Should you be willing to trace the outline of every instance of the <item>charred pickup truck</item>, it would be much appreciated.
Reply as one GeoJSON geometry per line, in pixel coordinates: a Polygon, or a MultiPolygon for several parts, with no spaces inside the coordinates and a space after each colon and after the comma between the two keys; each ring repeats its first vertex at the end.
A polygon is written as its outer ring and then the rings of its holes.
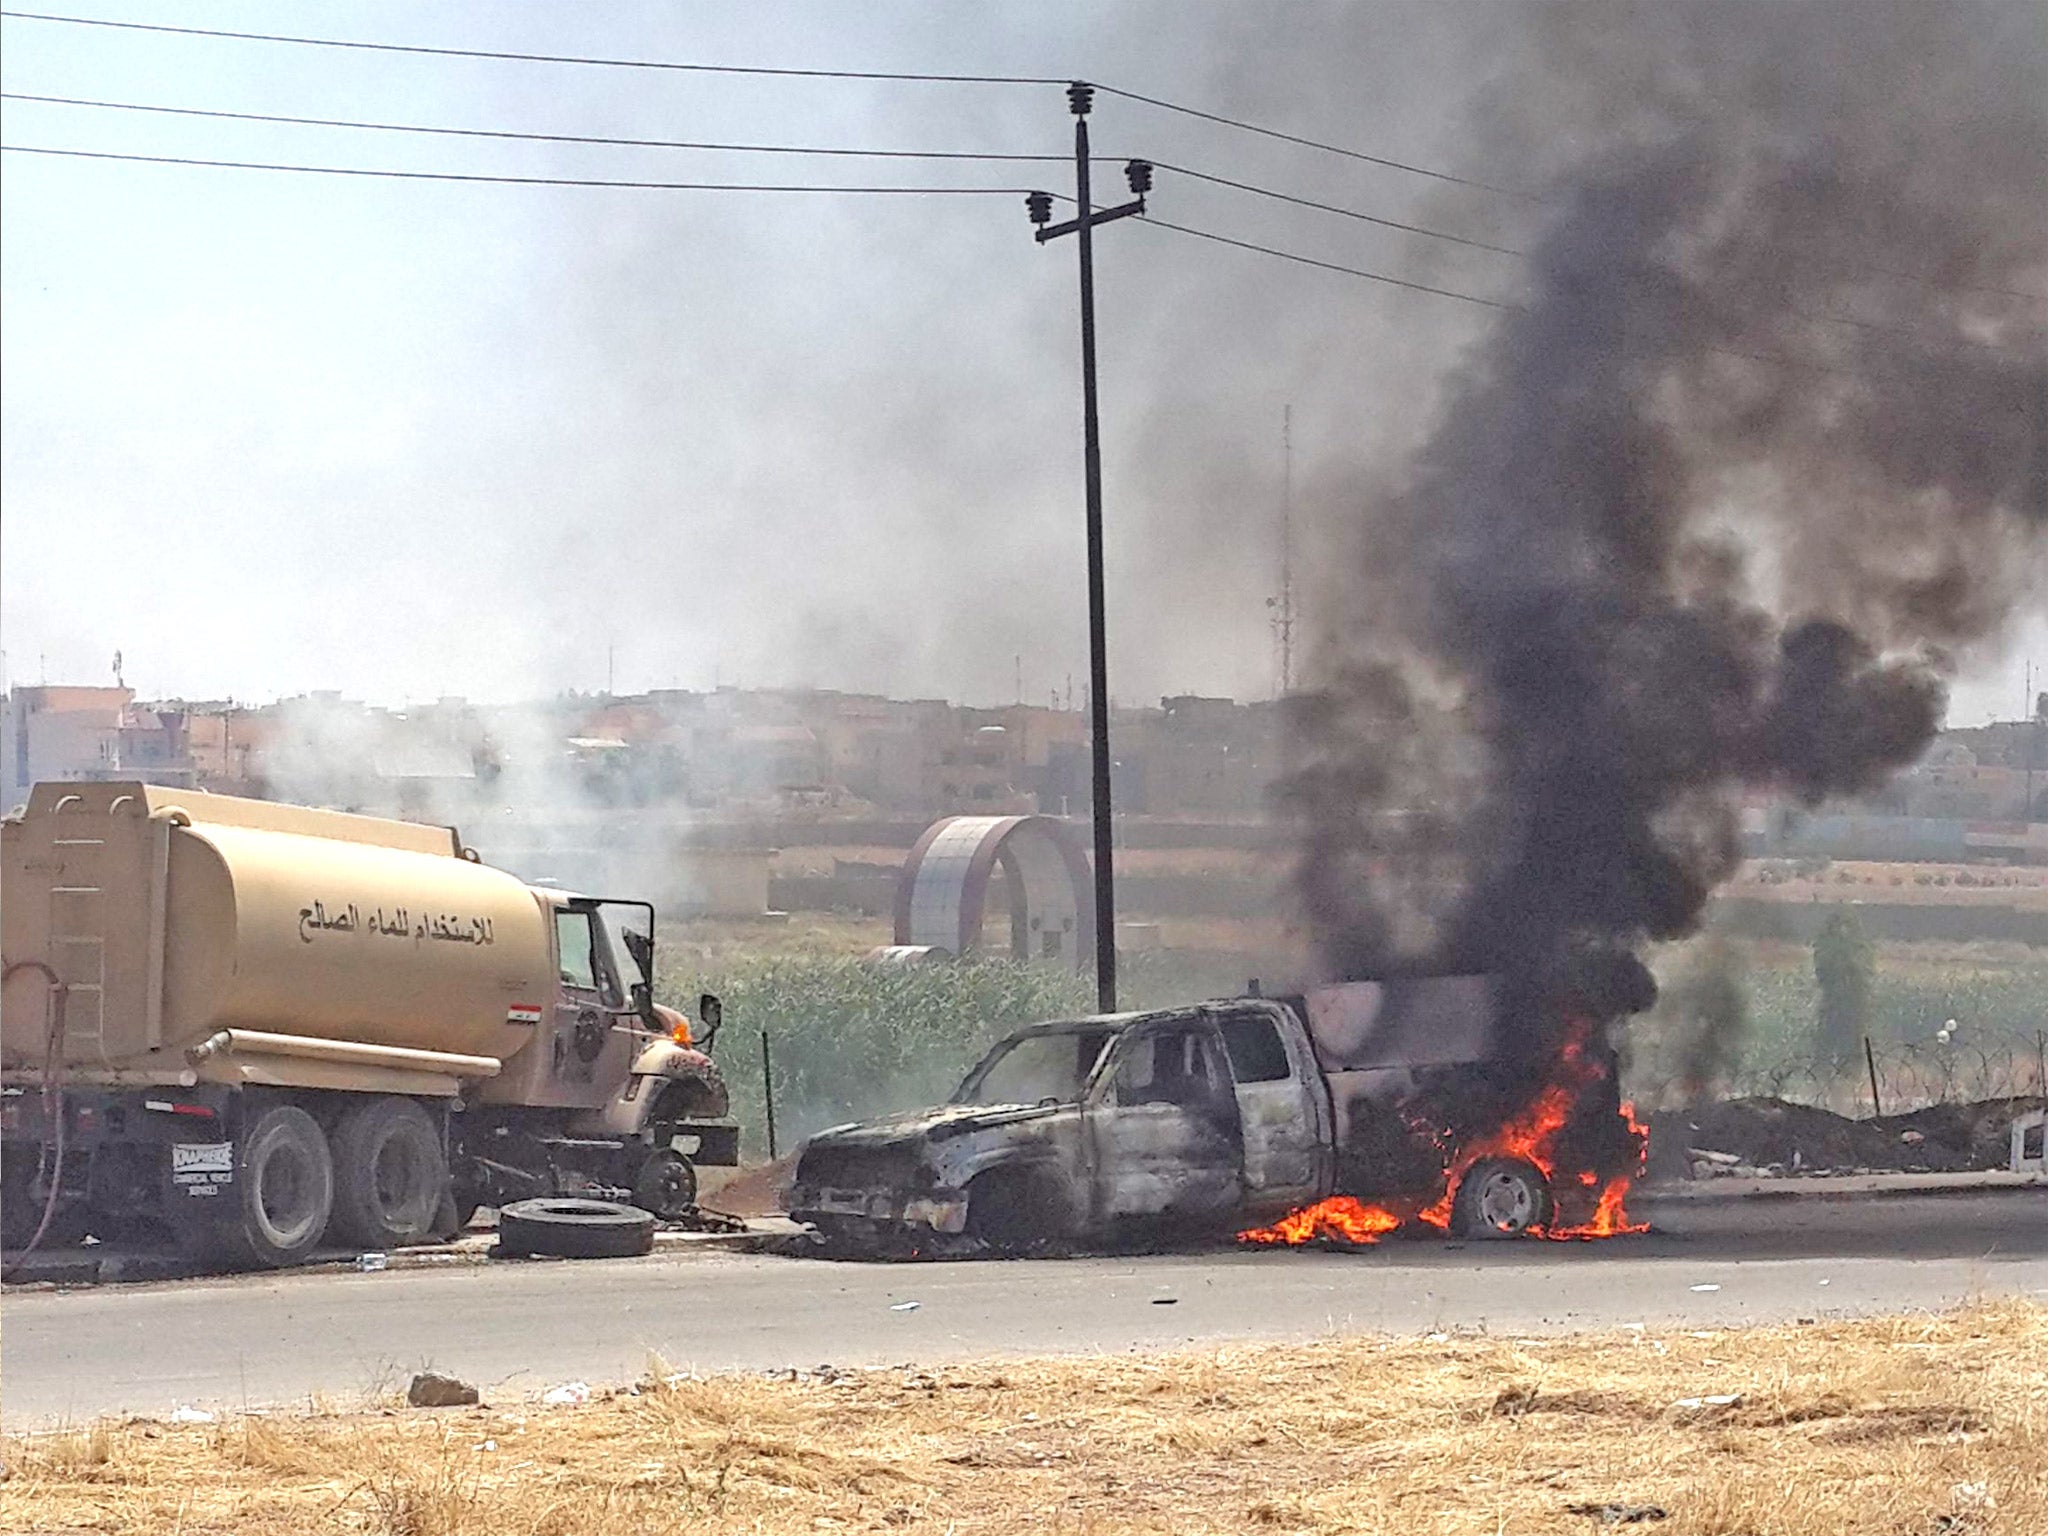
{"type": "Polygon", "coordinates": [[[1645,1151],[1642,1134],[1620,1103],[1602,1020],[1572,1016],[1543,1031],[1505,1007],[1502,984],[1488,976],[1436,976],[1339,984],[1292,997],[1247,997],[1151,1012],[1096,1016],[1024,1027],[994,1046],[945,1106],[822,1131],[802,1148],[787,1209],[834,1247],[849,1251],[1002,1251],[1114,1241],[1120,1233],[1225,1233],[1332,1202],[1371,1211],[1384,1229],[1415,1221],[1467,1236],[1606,1235],[1645,1151]]]}

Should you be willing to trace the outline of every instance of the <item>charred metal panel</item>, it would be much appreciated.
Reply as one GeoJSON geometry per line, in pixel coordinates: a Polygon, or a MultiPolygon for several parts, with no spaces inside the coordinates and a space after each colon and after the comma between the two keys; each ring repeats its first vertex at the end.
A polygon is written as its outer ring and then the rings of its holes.
{"type": "Polygon", "coordinates": [[[1375,1068],[1447,1066],[1484,1061],[1496,1055],[1500,1000],[1496,977],[1470,975],[1353,982],[1315,989],[1304,998],[1308,1029],[1323,1068],[1332,1072],[1375,1068]]]}
{"type": "Polygon", "coordinates": [[[1331,1132],[1323,1087],[1313,1061],[1306,1058],[1299,1021],[1273,1003],[1210,1010],[1222,1035],[1233,1078],[1241,1126],[1245,1201],[1250,1207],[1289,1206],[1318,1198],[1328,1188],[1331,1132]]]}
{"type": "Polygon", "coordinates": [[[1095,1209],[1104,1220],[1207,1214],[1233,1209],[1242,1201],[1243,1145],[1239,1110],[1220,1035],[1211,1019],[1173,1019],[1132,1029],[1116,1042],[1104,1085],[1088,1112],[1091,1143],[1095,1156],[1095,1209]]]}

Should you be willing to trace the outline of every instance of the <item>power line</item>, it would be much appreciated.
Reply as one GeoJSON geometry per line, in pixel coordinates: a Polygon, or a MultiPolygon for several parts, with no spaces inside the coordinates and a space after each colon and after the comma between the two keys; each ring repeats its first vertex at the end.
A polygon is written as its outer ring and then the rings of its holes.
{"type": "Polygon", "coordinates": [[[1522,310],[1524,305],[1435,286],[1366,269],[1323,260],[1278,248],[1156,218],[1149,214],[1138,222],[1143,226],[1168,230],[1201,239],[1391,286],[1457,300],[1497,310],[1522,310]]]}
{"type": "Polygon", "coordinates": [[[1537,195],[1290,133],[1108,85],[1097,85],[1103,93],[1212,123],[1355,160],[1436,180],[1532,202],[1543,201],[1537,195]]]}
{"type": "MultiPolygon", "coordinates": [[[[251,32],[10,10],[0,12],[6,18],[161,34],[418,55],[768,77],[935,83],[1065,86],[1069,79],[1042,76],[846,70],[730,65],[479,49],[251,32]]],[[[1530,194],[1274,129],[1113,86],[1096,85],[1104,94],[1386,168],[1532,201],[1530,194]]]]}
{"type": "MultiPolygon", "coordinates": [[[[767,77],[935,83],[1066,86],[1070,79],[1042,76],[843,70],[727,65],[408,44],[263,33],[8,10],[0,12],[6,18],[173,35],[418,55],[767,77]]],[[[1096,85],[1103,94],[1366,163],[1525,200],[1537,200],[1532,195],[1482,181],[1285,132],[1113,86],[1096,85]]]]}
{"type": "Polygon", "coordinates": [[[1156,168],[1200,181],[1388,228],[1497,254],[1526,259],[1529,253],[1517,248],[1490,243],[1280,191],[1204,172],[1163,160],[1154,160],[1156,168]]]}
{"type": "MultiPolygon", "coordinates": [[[[1164,229],[1212,242],[1398,288],[1435,295],[1503,312],[1529,312],[1533,306],[1515,301],[1496,299],[1399,278],[1388,274],[1314,258],[1285,250],[1147,216],[1137,222],[1142,226],[1164,229]]],[[[1711,344],[1703,346],[1702,351],[1749,361],[1771,363],[1791,368],[1854,377],[1855,370],[1770,352],[1711,344]]]]}
{"type": "MultiPolygon", "coordinates": [[[[686,191],[913,196],[1022,196],[1032,189],[1013,187],[949,187],[924,185],[818,184],[688,181],[442,172],[157,155],[9,144],[0,146],[0,152],[129,163],[252,170],[303,174],[456,183],[686,191]]],[[[1520,309],[1524,306],[1351,266],[1148,216],[1146,223],[1189,236],[1388,285],[1498,309],[1520,309]]],[[[1787,315],[1812,322],[1838,324],[1926,343],[1911,331],[1850,317],[1788,309],[1787,315]]],[[[2003,352],[1996,344],[1957,337],[1977,349],[2003,352]]],[[[1751,354],[1721,348],[1730,355],[1768,359],[1770,354],[1751,354]]],[[[338,122],[335,126],[376,126],[338,122]]],[[[1050,193],[1061,203],[1071,198],[1050,193]]],[[[1796,364],[1826,369],[1826,364],[1796,364]]],[[[1500,248],[1504,254],[1524,255],[1500,248]]]]}
{"type": "Polygon", "coordinates": [[[135,154],[0,143],[0,153],[19,153],[119,162],[257,170],[322,175],[445,182],[638,189],[774,193],[969,196],[1024,196],[1029,189],[1022,187],[794,184],[639,180],[487,174],[329,166],[135,154]]]}
{"type": "Polygon", "coordinates": [[[219,110],[0,91],[0,99],[210,119],[484,139],[785,155],[956,161],[1067,163],[1071,157],[1055,154],[993,153],[966,151],[880,149],[664,139],[469,128],[219,110]]]}
{"type": "MultiPolygon", "coordinates": [[[[947,162],[1066,163],[1064,155],[936,150],[869,149],[833,146],[773,145],[718,141],[676,140],[459,127],[218,110],[17,92],[0,92],[0,99],[195,118],[494,140],[809,156],[925,160],[947,162]]],[[[1195,180],[1393,230],[1523,260],[1531,258],[1529,251],[1474,239],[1214,174],[1169,161],[1154,161],[1156,168],[1195,180]]],[[[1787,312],[1816,323],[1842,325],[1927,343],[1925,338],[1903,328],[1851,316],[1794,310],[1787,312]]],[[[1998,344],[1959,336],[1953,340],[1984,350],[2000,350],[1998,344]]]]}
{"type": "MultiPolygon", "coordinates": [[[[874,149],[632,137],[471,128],[209,109],[19,92],[0,92],[0,99],[47,104],[208,119],[497,140],[807,156],[1019,163],[1065,163],[1071,158],[1065,155],[935,150],[874,149]]],[[[1154,161],[1158,168],[1195,180],[1333,214],[1387,228],[1504,255],[1524,257],[1526,252],[1208,173],[1172,162],[1154,161]]]]}
{"type": "Polygon", "coordinates": [[[1001,75],[846,70],[730,65],[522,52],[274,34],[6,10],[0,17],[162,34],[300,45],[388,53],[582,65],[728,75],[904,82],[1065,86],[1066,78],[1001,75]]]}
{"type": "MultiPolygon", "coordinates": [[[[1066,79],[1044,76],[813,69],[547,54],[249,32],[0,9],[0,17],[141,32],[403,54],[781,78],[1048,86],[1074,83],[1066,79]]],[[[1553,202],[1555,196],[1533,193],[1291,133],[1122,88],[1097,84],[1094,88],[1107,95],[1268,138],[1362,162],[1533,203],[1553,202]]],[[[1435,231],[1177,168],[1184,174],[1418,234],[1508,254],[1525,253],[1435,231]]],[[[1975,283],[1942,284],[1909,273],[1874,270],[1870,275],[1937,288],[1952,286],[2037,303],[2048,302],[2048,294],[1975,283]]],[[[1042,157],[987,156],[974,158],[1026,160],[1042,157]]],[[[955,158],[937,154],[917,158],[955,158]]]]}
{"type": "MultiPolygon", "coordinates": [[[[1010,187],[965,187],[684,181],[416,171],[139,154],[27,145],[0,145],[0,151],[129,163],[254,170],[349,177],[482,184],[806,194],[1020,196],[1033,189],[1010,187]]],[[[1522,306],[1309,256],[1148,216],[1152,225],[1198,238],[1397,287],[1500,309],[1516,309],[1522,306]]],[[[574,142],[631,143],[662,147],[702,147],[661,141],[590,139],[499,131],[431,128],[140,106],[139,110],[331,126],[373,128],[521,139],[571,138],[574,142]]],[[[1437,233],[1245,184],[1161,164],[1161,168],[1209,181],[1424,234],[1437,233]]],[[[1926,339],[1902,328],[1850,317],[1792,309],[1785,313],[1808,322],[1849,326],[1929,345],[1926,339]]],[[[1953,337],[1981,351],[2004,352],[1996,343],[1953,337]]],[[[72,103],[70,99],[0,93],[1,98],[72,103]]],[[[1482,246],[1489,250],[1526,259],[1527,253],[1504,247],[1482,246]]],[[[806,152],[828,154],[869,152],[819,149],[806,152]]],[[[982,158],[938,152],[942,158],[982,158]]],[[[1456,236],[1438,236],[1473,245],[1456,236]]],[[[1011,158],[1036,160],[1047,157],[1020,156],[1011,158]]],[[[1072,200],[1052,193],[1061,203],[1072,200]]]]}
{"type": "MultiPolygon", "coordinates": [[[[1162,161],[1153,162],[1158,169],[1277,200],[1390,228],[1528,261],[1534,256],[1527,250],[1487,243],[1281,192],[1251,184],[1211,175],[1162,161]]],[[[1871,333],[1895,336],[1929,347],[1939,347],[1952,342],[1982,351],[2005,352],[2001,344],[1961,335],[1935,341],[1907,328],[1852,316],[1788,307],[1785,314],[1811,323],[1844,326],[1871,333]]],[[[1273,253],[1289,259],[1310,260],[1279,251],[1273,253]]],[[[1205,238],[1224,239],[1203,232],[1205,238]]]]}

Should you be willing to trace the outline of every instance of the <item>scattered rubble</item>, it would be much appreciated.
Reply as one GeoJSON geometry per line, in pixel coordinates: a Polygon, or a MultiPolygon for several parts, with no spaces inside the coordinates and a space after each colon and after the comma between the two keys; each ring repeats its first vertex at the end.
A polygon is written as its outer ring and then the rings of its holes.
{"type": "Polygon", "coordinates": [[[454,1377],[430,1371],[423,1371],[412,1378],[407,1394],[407,1402],[411,1407],[432,1408],[477,1405],[481,1399],[477,1387],[454,1377]]]}
{"type": "Polygon", "coordinates": [[[1650,1170],[1652,1179],[1789,1177],[1890,1172],[1943,1173],[2002,1169],[2008,1165],[2011,1121],[2037,1101],[2013,1098],[1966,1104],[1940,1104],[1902,1114],[1855,1120],[1818,1107],[1772,1098],[1740,1098],[1651,1117],[1650,1170]]]}

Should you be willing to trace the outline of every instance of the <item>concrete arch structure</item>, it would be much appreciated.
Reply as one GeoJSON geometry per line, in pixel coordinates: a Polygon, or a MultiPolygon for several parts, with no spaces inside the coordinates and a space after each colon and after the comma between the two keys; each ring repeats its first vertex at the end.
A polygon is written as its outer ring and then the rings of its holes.
{"type": "Polygon", "coordinates": [[[1018,959],[1057,961],[1083,971],[1093,963],[1094,933],[1090,868],[1066,824],[1046,816],[954,816],[940,819],[922,834],[906,861],[897,889],[894,938],[897,946],[931,946],[963,956],[979,952],[989,886],[998,867],[1008,877],[1011,900],[1011,953],[1018,959]]]}

